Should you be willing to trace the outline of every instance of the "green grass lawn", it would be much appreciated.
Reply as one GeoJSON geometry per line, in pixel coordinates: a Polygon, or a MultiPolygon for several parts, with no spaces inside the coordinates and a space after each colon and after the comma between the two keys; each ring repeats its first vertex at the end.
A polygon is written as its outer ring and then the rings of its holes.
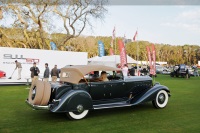
{"type": "Polygon", "coordinates": [[[27,98],[29,89],[28,91],[25,86],[0,86],[0,133],[69,133],[135,133],[157,133],[161,132],[168,133],[198,133],[200,130],[200,77],[191,77],[190,79],[178,78],[172,78],[168,75],[158,75],[155,81],[167,86],[170,88],[172,96],[170,98],[167,107],[163,109],[155,109],[150,102],[148,103],[132,107],[110,109],[98,110],[91,111],[85,119],[76,121],[72,121],[67,118],[64,114],[59,114],[53,113],[46,111],[42,111],[34,110],[25,104],[25,99],[27,98]]]}

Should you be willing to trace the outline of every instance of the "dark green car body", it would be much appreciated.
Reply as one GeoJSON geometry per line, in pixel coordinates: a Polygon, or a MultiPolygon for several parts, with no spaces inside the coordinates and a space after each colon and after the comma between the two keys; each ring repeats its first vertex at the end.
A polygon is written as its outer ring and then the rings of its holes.
{"type": "Polygon", "coordinates": [[[153,86],[151,77],[146,76],[140,77],[134,77],[132,76],[124,80],[121,79],[117,80],[113,80],[105,82],[94,82],[75,84],[64,84],[61,86],[52,85],[52,89],[53,93],[52,92],[51,100],[55,99],[56,100],[60,100],[60,101],[56,103],[58,104],[52,103],[50,110],[53,112],[63,112],[76,111],[78,105],[82,105],[85,111],[85,109],[97,109],[110,108],[119,107],[130,106],[150,101],[153,101],[156,97],[157,92],[160,90],[164,90],[168,92],[169,93],[170,92],[168,88],[166,86],[158,85],[153,86]]]}
{"type": "MultiPolygon", "coordinates": [[[[47,109],[52,112],[59,113],[66,113],[69,118],[74,119],[82,119],[87,115],[89,110],[101,109],[121,107],[132,106],[151,101],[156,108],[165,108],[168,102],[168,98],[170,95],[170,90],[165,86],[158,83],[153,85],[152,78],[148,76],[119,76],[115,75],[118,70],[117,68],[108,67],[104,66],[98,66],[72,66],[65,68],[61,69],[61,77],[62,83],[51,83],[50,91],[49,96],[50,97],[46,105],[35,105],[30,102],[30,100],[25,100],[32,108],[37,109],[47,109]],[[107,76],[108,80],[106,81],[97,81],[90,78],[85,78],[85,74],[91,71],[96,71],[96,70],[100,71],[101,70],[105,70],[113,72],[114,75],[107,76]]],[[[31,96],[35,94],[34,88],[37,93],[37,84],[36,87],[33,87],[29,94],[31,96]]]]}

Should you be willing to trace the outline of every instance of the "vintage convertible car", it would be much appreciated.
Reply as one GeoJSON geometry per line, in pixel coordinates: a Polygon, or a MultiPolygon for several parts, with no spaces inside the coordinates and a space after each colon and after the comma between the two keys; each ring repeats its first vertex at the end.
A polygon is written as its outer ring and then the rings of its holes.
{"type": "Polygon", "coordinates": [[[109,67],[101,65],[86,65],[84,66],[68,66],[61,69],[61,75],[59,83],[52,83],[40,81],[35,82],[30,89],[28,98],[26,101],[26,103],[35,109],[45,109],[54,112],[65,113],[71,119],[82,119],[88,114],[89,110],[93,110],[100,109],[120,107],[132,106],[151,101],[156,108],[163,108],[167,105],[170,94],[170,90],[165,86],[161,85],[157,83],[153,86],[152,78],[148,76],[126,76],[128,77],[119,76],[115,73],[120,71],[120,69],[116,68],[109,67]],[[84,76],[93,71],[98,72],[102,71],[111,72],[108,76],[108,81],[102,81],[96,76],[84,76]]]}

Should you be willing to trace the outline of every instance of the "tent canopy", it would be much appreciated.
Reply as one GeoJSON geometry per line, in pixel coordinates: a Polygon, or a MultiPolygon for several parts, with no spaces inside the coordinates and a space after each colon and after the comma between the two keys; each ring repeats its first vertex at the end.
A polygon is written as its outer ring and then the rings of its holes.
{"type": "MultiPolygon", "coordinates": [[[[96,56],[92,58],[89,58],[88,60],[88,64],[94,64],[103,65],[115,67],[117,66],[115,65],[120,63],[120,55],[112,55],[110,56],[101,56],[103,57],[96,56]]],[[[137,61],[132,58],[131,57],[127,55],[127,63],[132,64],[137,64],[137,61]]]]}

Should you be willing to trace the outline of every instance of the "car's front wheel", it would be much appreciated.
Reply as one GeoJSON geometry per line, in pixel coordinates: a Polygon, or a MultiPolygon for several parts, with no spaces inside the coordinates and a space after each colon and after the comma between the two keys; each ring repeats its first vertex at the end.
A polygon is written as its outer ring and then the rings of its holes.
{"type": "Polygon", "coordinates": [[[166,106],[168,102],[168,98],[169,98],[168,94],[165,90],[161,90],[157,93],[156,98],[156,99],[152,101],[153,104],[155,108],[162,108],[166,107],[166,106]]]}
{"type": "Polygon", "coordinates": [[[78,120],[82,119],[87,116],[87,115],[89,112],[89,110],[85,110],[81,112],[76,111],[72,112],[68,112],[66,113],[68,117],[72,120],[78,120]]]}

